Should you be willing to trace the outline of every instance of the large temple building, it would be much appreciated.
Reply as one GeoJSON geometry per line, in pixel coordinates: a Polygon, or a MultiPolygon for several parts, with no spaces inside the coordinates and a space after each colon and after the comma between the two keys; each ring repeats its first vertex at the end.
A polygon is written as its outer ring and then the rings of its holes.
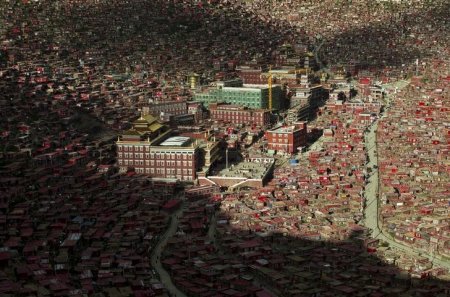
{"type": "Polygon", "coordinates": [[[159,122],[156,118],[150,115],[141,116],[141,117],[133,123],[132,128],[124,132],[120,138],[116,142],[118,154],[118,164],[122,172],[131,169],[138,173],[147,174],[153,177],[166,178],[174,178],[185,181],[195,180],[197,171],[201,165],[199,157],[199,147],[197,142],[188,137],[172,136],[172,130],[159,122]]]}

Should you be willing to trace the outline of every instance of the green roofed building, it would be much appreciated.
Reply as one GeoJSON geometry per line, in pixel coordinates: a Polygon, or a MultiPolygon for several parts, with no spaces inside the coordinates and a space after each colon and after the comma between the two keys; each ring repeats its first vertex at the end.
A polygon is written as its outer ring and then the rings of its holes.
{"type": "MultiPolygon", "coordinates": [[[[239,105],[251,108],[260,109],[269,109],[269,87],[266,85],[244,85],[241,87],[225,87],[209,88],[206,92],[196,93],[193,98],[195,101],[202,102],[206,107],[211,103],[223,102],[236,105],[239,105]]],[[[274,110],[279,110],[284,108],[284,98],[282,89],[280,85],[276,85],[272,87],[272,106],[274,110]]]]}

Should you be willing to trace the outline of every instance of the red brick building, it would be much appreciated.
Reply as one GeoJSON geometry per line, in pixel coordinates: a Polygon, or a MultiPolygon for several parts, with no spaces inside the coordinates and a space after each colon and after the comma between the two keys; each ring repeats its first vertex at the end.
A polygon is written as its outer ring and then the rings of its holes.
{"type": "Polygon", "coordinates": [[[296,153],[299,147],[306,145],[307,137],[307,131],[306,122],[298,122],[300,123],[290,126],[286,126],[277,128],[273,130],[266,131],[266,138],[268,142],[268,150],[274,150],[289,153],[296,153]]]}
{"type": "Polygon", "coordinates": [[[188,102],[187,105],[188,113],[194,115],[194,119],[196,123],[197,123],[205,118],[203,116],[203,111],[201,103],[195,102],[188,102]]]}
{"type": "Polygon", "coordinates": [[[165,178],[171,178],[190,181],[196,179],[196,172],[200,168],[199,149],[197,145],[188,137],[170,137],[170,129],[165,126],[158,123],[154,117],[148,115],[136,120],[133,124],[133,128],[123,133],[116,143],[117,147],[117,156],[118,164],[122,172],[131,169],[138,173],[146,174],[152,177],[165,178]]]}
{"type": "Polygon", "coordinates": [[[149,143],[123,140],[117,144],[118,150],[118,163],[121,168],[133,168],[135,172],[161,178],[173,178],[181,180],[195,180],[199,162],[199,156],[197,147],[190,145],[184,145],[184,141],[179,141],[173,138],[179,138],[175,137],[168,139],[159,146],[153,146],[149,143]]]}
{"type": "Polygon", "coordinates": [[[263,78],[262,75],[264,71],[261,67],[255,68],[247,66],[241,66],[236,68],[236,69],[238,75],[242,80],[244,84],[263,84],[267,83],[267,78],[263,78]]]}
{"type": "Polygon", "coordinates": [[[246,124],[250,123],[259,126],[265,126],[270,124],[270,111],[266,109],[249,109],[245,107],[241,106],[219,103],[210,103],[209,106],[211,117],[211,119],[219,121],[230,122],[237,124],[246,124]]]}

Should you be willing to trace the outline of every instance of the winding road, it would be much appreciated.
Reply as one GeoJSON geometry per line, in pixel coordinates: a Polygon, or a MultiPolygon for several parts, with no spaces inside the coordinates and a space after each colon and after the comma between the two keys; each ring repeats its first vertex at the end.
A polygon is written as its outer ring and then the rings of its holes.
{"type": "Polygon", "coordinates": [[[217,251],[219,248],[219,247],[216,240],[216,224],[217,226],[216,211],[212,216],[211,218],[209,227],[208,232],[208,237],[211,241],[216,249],[217,251]]]}
{"type": "MultiPolygon", "coordinates": [[[[391,236],[386,234],[380,227],[379,218],[379,195],[378,191],[379,187],[379,176],[378,168],[374,169],[373,165],[378,165],[377,146],[377,142],[376,135],[378,120],[370,127],[368,134],[367,132],[365,140],[370,162],[367,165],[368,168],[372,168],[372,173],[369,179],[369,183],[365,186],[366,207],[364,211],[365,216],[364,221],[364,225],[372,230],[372,237],[387,242],[390,247],[401,251],[412,256],[422,256],[428,258],[434,265],[450,269],[450,261],[443,260],[433,255],[430,255],[422,251],[418,251],[406,245],[395,241],[391,236]]],[[[408,81],[400,81],[393,85],[394,88],[402,89],[408,85],[408,81]]],[[[387,107],[390,107],[389,97],[387,107]]],[[[381,118],[385,118],[384,114],[381,118]]]]}
{"type": "Polygon", "coordinates": [[[314,56],[315,59],[317,64],[318,64],[320,69],[324,69],[322,61],[319,58],[319,54],[320,50],[323,45],[325,41],[325,40],[321,38],[320,40],[320,44],[314,48],[313,52],[314,56]]]}
{"type": "MultiPolygon", "coordinates": [[[[380,227],[379,216],[379,195],[378,191],[379,187],[379,171],[373,166],[378,165],[376,133],[378,121],[374,122],[365,136],[365,144],[368,151],[369,161],[366,168],[372,168],[372,173],[365,188],[365,192],[366,206],[364,210],[364,225],[372,230],[372,237],[387,242],[391,248],[401,251],[412,256],[422,256],[428,258],[433,264],[450,270],[450,261],[443,260],[433,255],[426,254],[425,252],[419,251],[401,243],[395,241],[390,235],[385,233],[380,227]]],[[[173,284],[170,275],[163,267],[161,263],[161,255],[169,239],[176,233],[178,225],[178,218],[182,213],[184,209],[184,203],[179,209],[171,215],[171,220],[170,225],[153,250],[151,257],[151,264],[155,269],[159,275],[159,279],[168,291],[171,296],[185,297],[187,296],[173,284]]],[[[208,236],[213,242],[217,249],[218,247],[215,238],[216,218],[215,214],[211,219],[211,223],[208,232],[208,236]]],[[[408,85],[408,81],[399,81],[390,87],[400,90],[408,85]]],[[[316,146],[310,149],[314,150],[320,148],[319,142],[316,146]]],[[[390,107],[390,97],[386,108],[390,107]]],[[[385,118],[384,114],[381,118],[385,118]]]]}
{"type": "Polygon", "coordinates": [[[172,237],[176,233],[178,225],[178,218],[184,210],[183,203],[180,208],[171,215],[171,221],[170,225],[155,247],[151,256],[151,264],[155,269],[159,275],[159,279],[172,296],[181,297],[186,297],[186,295],[175,286],[172,282],[171,278],[169,274],[163,267],[161,263],[161,255],[167,243],[168,239],[172,237]]]}

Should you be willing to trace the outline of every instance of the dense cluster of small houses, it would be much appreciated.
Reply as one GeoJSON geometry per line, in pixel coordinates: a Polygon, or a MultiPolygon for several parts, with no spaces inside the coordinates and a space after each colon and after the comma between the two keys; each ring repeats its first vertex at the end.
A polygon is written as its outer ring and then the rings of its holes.
{"type": "Polygon", "coordinates": [[[376,1],[212,0],[60,0],[23,0],[0,2],[0,296],[169,296],[172,292],[151,262],[156,257],[170,276],[174,285],[188,296],[373,296],[448,296],[450,292],[450,271],[432,264],[426,257],[402,254],[374,237],[364,225],[365,191],[369,175],[365,134],[377,120],[380,226],[394,240],[420,252],[446,259],[450,256],[449,199],[449,152],[450,48],[448,43],[450,6],[443,0],[376,1]],[[228,148],[226,164],[239,162],[239,155],[248,160],[276,158],[272,180],[257,189],[244,187],[225,192],[216,185],[182,184],[178,181],[153,178],[130,170],[118,172],[114,140],[144,113],[150,113],[180,135],[201,140],[221,140],[221,148],[228,148]],[[192,100],[196,92],[217,86],[217,81],[241,79],[266,84],[269,65],[276,65],[286,107],[294,107],[293,100],[301,102],[294,118],[305,110],[307,150],[303,141],[299,153],[269,151],[264,133],[276,120],[286,125],[288,111],[273,115],[268,109],[256,110],[220,103],[212,105],[221,112],[211,118],[206,107],[192,100]],[[168,230],[174,215],[178,216],[177,232],[169,238],[161,255],[155,255],[154,249],[168,230]],[[400,92],[383,86],[403,78],[410,84],[400,92]]]}

